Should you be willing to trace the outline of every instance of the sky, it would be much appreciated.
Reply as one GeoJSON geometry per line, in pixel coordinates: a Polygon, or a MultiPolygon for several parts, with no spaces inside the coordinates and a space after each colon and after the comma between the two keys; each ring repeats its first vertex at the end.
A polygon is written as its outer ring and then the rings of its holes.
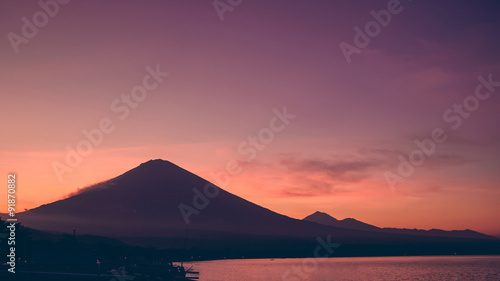
{"type": "MultiPolygon", "coordinates": [[[[0,1],[0,93],[3,107],[0,113],[0,169],[5,177],[4,192],[7,196],[7,174],[14,171],[17,176],[17,210],[29,209],[64,198],[80,188],[115,177],[151,159],[168,160],[248,200],[282,214],[300,219],[316,211],[326,212],[338,219],[350,217],[382,227],[469,229],[500,236],[500,130],[500,36],[499,1],[478,1],[452,0],[316,1],[295,0],[139,1],[67,1],[0,1]]],[[[1,200],[0,209],[7,210],[6,200],[1,200]]]]}

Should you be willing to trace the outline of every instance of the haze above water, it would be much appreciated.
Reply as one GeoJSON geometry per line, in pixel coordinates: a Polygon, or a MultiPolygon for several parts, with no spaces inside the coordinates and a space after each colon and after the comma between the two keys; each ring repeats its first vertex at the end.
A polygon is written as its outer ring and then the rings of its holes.
{"type": "Polygon", "coordinates": [[[277,259],[273,261],[268,259],[248,260],[229,260],[189,263],[188,267],[192,265],[195,270],[200,272],[200,280],[207,281],[239,280],[250,281],[274,280],[287,281],[312,280],[316,281],[333,280],[338,281],[357,280],[369,280],[373,281],[388,280],[448,280],[452,281],[473,280],[500,280],[500,256],[439,256],[437,257],[380,257],[358,258],[339,258],[315,259],[318,268],[314,269],[313,259],[277,259]],[[299,271],[303,278],[294,273],[294,269],[299,271]],[[288,279],[284,274],[289,271],[288,279]]]}

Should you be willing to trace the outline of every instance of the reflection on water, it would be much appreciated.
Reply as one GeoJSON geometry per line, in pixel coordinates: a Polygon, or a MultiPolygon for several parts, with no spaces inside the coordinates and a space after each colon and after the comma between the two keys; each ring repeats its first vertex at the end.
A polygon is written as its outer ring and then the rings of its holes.
{"type": "Polygon", "coordinates": [[[316,281],[331,280],[370,280],[374,281],[387,280],[446,280],[450,281],[475,280],[500,280],[500,256],[440,256],[436,257],[386,257],[352,258],[304,259],[284,259],[234,260],[212,261],[190,263],[200,274],[200,281],[224,281],[228,280],[235,281],[251,281],[274,280],[287,281],[312,280],[316,281]]]}

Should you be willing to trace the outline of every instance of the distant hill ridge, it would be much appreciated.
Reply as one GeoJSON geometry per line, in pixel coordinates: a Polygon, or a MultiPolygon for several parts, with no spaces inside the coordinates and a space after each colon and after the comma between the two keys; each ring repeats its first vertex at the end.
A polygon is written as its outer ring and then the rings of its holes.
{"type": "Polygon", "coordinates": [[[438,229],[425,230],[417,229],[382,228],[377,227],[357,220],[352,218],[347,218],[342,220],[338,220],[326,213],[316,211],[316,212],[304,218],[303,220],[340,228],[385,233],[427,236],[451,237],[462,238],[474,238],[495,239],[496,237],[491,236],[467,229],[465,230],[460,230],[446,231],[438,229]]]}

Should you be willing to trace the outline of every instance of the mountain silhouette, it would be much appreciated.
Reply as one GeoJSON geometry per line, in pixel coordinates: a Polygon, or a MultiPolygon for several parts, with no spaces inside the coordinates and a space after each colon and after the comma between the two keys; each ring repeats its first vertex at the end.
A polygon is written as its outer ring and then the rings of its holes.
{"type": "MultiPolygon", "coordinates": [[[[143,235],[165,237],[183,236],[186,228],[186,223],[179,208],[181,203],[194,208],[195,188],[202,193],[209,182],[169,162],[157,159],[149,161],[117,177],[90,187],[71,197],[17,214],[24,224],[36,229],[61,232],[68,232],[74,228],[78,229],[80,233],[113,236],[132,236],[143,235]]],[[[194,231],[214,232],[242,233],[255,235],[304,236],[311,236],[311,232],[329,232],[331,228],[313,223],[300,221],[274,212],[236,196],[219,188],[218,195],[214,198],[210,198],[206,208],[199,210],[199,214],[190,216],[189,228],[194,231]]]]}
{"type": "MultiPolygon", "coordinates": [[[[302,247],[305,253],[310,252],[318,237],[331,237],[337,243],[357,245],[364,243],[376,244],[379,250],[387,252],[388,247],[378,246],[387,243],[444,243],[453,238],[492,239],[491,237],[470,231],[468,236],[455,235],[457,232],[437,231],[428,231],[425,236],[415,231],[399,230],[386,230],[351,219],[339,221],[323,213],[316,213],[303,220],[294,219],[277,213],[248,201],[219,188],[202,178],[170,162],[158,159],[149,161],[117,177],[82,190],[71,197],[38,207],[18,214],[19,221],[29,227],[50,232],[71,233],[75,227],[79,234],[95,235],[108,237],[132,244],[163,247],[176,247],[181,246],[188,226],[179,206],[190,208],[195,212],[188,216],[190,246],[202,248],[245,248],[247,252],[259,249],[266,251],[273,249],[283,250],[280,255],[287,256],[289,252],[302,247]],[[208,186],[209,196],[205,193],[208,186]]],[[[371,249],[359,246],[361,254],[371,249]]],[[[461,241],[451,240],[455,244],[461,241]]]]}

